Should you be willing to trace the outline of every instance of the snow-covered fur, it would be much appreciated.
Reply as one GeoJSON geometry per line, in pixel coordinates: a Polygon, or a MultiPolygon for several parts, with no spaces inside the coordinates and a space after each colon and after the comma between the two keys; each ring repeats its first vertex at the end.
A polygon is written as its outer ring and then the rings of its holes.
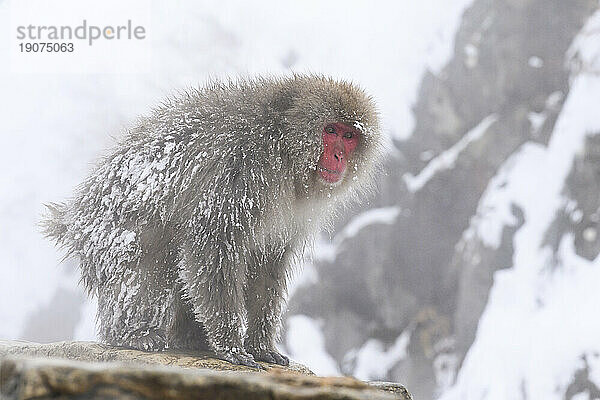
{"type": "Polygon", "coordinates": [[[77,189],[73,198],[62,204],[51,203],[43,223],[46,233],[80,263],[83,282],[91,294],[98,297],[99,336],[108,343],[147,350],[170,348],[193,350],[211,348],[221,357],[236,363],[257,366],[255,359],[286,364],[288,360],[273,347],[283,310],[287,279],[292,263],[303,254],[314,233],[332,221],[340,207],[368,195],[384,149],[378,119],[372,100],[353,84],[318,76],[295,75],[285,78],[262,78],[224,83],[216,83],[172,97],[134,125],[77,189]],[[317,178],[316,167],[322,149],[321,129],[330,122],[341,122],[360,129],[360,142],[341,185],[327,185],[317,178]]]}

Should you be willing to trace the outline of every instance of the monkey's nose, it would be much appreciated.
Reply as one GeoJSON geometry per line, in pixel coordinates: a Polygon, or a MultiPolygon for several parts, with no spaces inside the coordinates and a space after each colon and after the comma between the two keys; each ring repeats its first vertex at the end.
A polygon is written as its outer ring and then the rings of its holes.
{"type": "Polygon", "coordinates": [[[343,160],[343,154],[341,153],[334,153],[334,157],[338,162],[343,160]]]}

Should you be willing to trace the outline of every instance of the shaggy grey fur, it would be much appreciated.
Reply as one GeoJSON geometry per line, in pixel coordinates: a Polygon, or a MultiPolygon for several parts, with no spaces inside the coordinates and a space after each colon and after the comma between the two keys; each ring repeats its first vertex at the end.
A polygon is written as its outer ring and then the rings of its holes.
{"type": "Polygon", "coordinates": [[[369,193],[383,150],[377,113],[371,99],[363,91],[350,83],[317,76],[295,75],[288,78],[262,78],[214,84],[170,98],[131,128],[78,188],[73,198],[64,203],[48,205],[49,212],[43,222],[45,233],[80,261],[82,280],[90,294],[98,297],[99,336],[108,343],[146,350],[176,349],[197,350],[209,347],[227,361],[256,367],[258,359],[285,365],[289,360],[274,348],[285,300],[287,279],[294,261],[302,256],[314,233],[330,223],[342,206],[369,193]],[[321,134],[325,124],[339,121],[360,129],[360,141],[341,184],[329,185],[317,176],[316,165],[323,148],[321,134]]]}

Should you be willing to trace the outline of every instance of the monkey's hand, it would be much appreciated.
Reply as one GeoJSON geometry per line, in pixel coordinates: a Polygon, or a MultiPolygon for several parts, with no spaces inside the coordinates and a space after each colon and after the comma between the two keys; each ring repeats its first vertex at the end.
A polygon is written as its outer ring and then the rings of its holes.
{"type": "Polygon", "coordinates": [[[217,349],[216,353],[218,357],[234,364],[240,365],[244,365],[252,368],[261,369],[266,369],[256,362],[253,356],[242,349],[237,347],[234,347],[226,350],[224,349],[217,349]]]}
{"type": "Polygon", "coordinates": [[[264,361],[269,363],[287,366],[289,365],[289,358],[286,356],[273,349],[268,349],[264,346],[249,346],[248,352],[253,355],[256,361],[264,361]]]}

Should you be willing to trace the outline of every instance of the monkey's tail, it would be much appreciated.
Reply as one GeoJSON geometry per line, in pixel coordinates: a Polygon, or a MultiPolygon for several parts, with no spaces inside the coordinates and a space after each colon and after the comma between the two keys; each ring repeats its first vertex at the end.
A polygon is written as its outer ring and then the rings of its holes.
{"type": "Polygon", "coordinates": [[[49,203],[44,205],[46,210],[39,224],[42,234],[46,237],[53,239],[57,245],[64,246],[68,231],[68,224],[66,223],[67,205],[63,203],[49,203]]]}

